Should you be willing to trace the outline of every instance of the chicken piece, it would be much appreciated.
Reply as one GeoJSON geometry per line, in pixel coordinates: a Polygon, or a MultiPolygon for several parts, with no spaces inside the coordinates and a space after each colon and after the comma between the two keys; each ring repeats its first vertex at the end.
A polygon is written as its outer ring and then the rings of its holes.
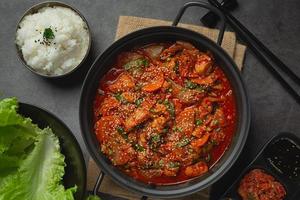
{"type": "MultiPolygon", "coordinates": [[[[110,154],[109,156],[114,165],[123,165],[127,163],[134,158],[135,151],[134,150],[129,143],[124,143],[120,144],[118,143],[114,145],[115,148],[111,151],[113,152],[111,156],[110,154]]],[[[121,137],[120,135],[119,137],[121,137]]]]}
{"type": "Polygon", "coordinates": [[[183,87],[177,84],[173,81],[171,80],[167,80],[171,83],[172,89],[172,95],[181,101],[182,103],[187,104],[191,104],[199,101],[203,98],[204,94],[205,93],[200,92],[200,91],[183,88],[183,87]]]}
{"type": "Polygon", "coordinates": [[[202,161],[199,162],[193,165],[186,167],[185,171],[184,172],[186,176],[193,177],[199,176],[207,172],[208,171],[208,167],[206,163],[202,161]]]}
{"type": "Polygon", "coordinates": [[[168,48],[164,50],[163,51],[160,55],[160,59],[163,60],[165,60],[170,57],[174,55],[178,52],[183,50],[183,46],[179,44],[174,44],[168,48]]]}
{"type": "Polygon", "coordinates": [[[135,131],[131,131],[133,132],[129,132],[127,135],[128,137],[128,141],[131,143],[136,143],[138,138],[137,139],[137,134],[139,134],[135,131]]]}
{"type": "Polygon", "coordinates": [[[213,130],[210,135],[211,135],[210,138],[211,141],[214,141],[214,143],[219,144],[224,141],[226,136],[223,131],[220,130],[216,131],[218,130],[213,130]]]}
{"type": "Polygon", "coordinates": [[[214,114],[213,119],[210,125],[213,129],[214,128],[218,126],[222,126],[221,127],[225,125],[226,121],[225,120],[225,116],[223,110],[220,108],[216,109],[216,110],[214,114]]]}
{"type": "Polygon", "coordinates": [[[162,144],[161,145],[159,149],[159,152],[164,155],[171,153],[173,149],[173,142],[169,142],[171,141],[167,142],[162,144]]]}
{"type": "Polygon", "coordinates": [[[179,99],[173,99],[173,101],[175,109],[175,115],[177,115],[181,112],[183,107],[182,102],[181,104],[179,99]]]}
{"type": "Polygon", "coordinates": [[[164,76],[162,72],[158,73],[153,73],[151,76],[151,81],[150,81],[143,86],[142,89],[144,91],[149,92],[153,92],[161,88],[164,82],[164,76]]]}
{"type": "Polygon", "coordinates": [[[125,100],[130,103],[134,103],[137,98],[137,94],[133,92],[125,92],[123,93],[122,94],[122,95],[125,100]]]}
{"type": "Polygon", "coordinates": [[[148,178],[157,177],[161,176],[163,173],[164,172],[160,169],[148,169],[146,170],[141,170],[143,176],[148,178]]]}
{"type": "Polygon", "coordinates": [[[222,100],[217,98],[211,97],[207,97],[202,100],[201,104],[198,109],[199,109],[199,117],[202,118],[203,118],[209,114],[213,112],[215,103],[220,101],[222,100]]]}
{"type": "Polygon", "coordinates": [[[191,54],[190,53],[189,51],[184,49],[180,55],[178,57],[179,73],[181,77],[190,77],[193,71],[193,67],[195,64],[195,56],[191,54]]]}
{"type": "Polygon", "coordinates": [[[114,93],[119,92],[128,91],[136,86],[134,80],[128,73],[124,72],[121,74],[120,74],[118,78],[111,84],[108,87],[109,90],[114,93]]]}
{"type": "Polygon", "coordinates": [[[202,99],[204,95],[203,93],[196,90],[186,89],[185,89],[181,91],[175,96],[183,103],[186,104],[192,104],[198,102],[202,99]]]}
{"type": "Polygon", "coordinates": [[[100,142],[106,142],[116,130],[116,128],[122,124],[122,122],[120,118],[114,115],[109,115],[111,116],[106,116],[102,117],[96,122],[95,127],[96,136],[100,142]]]}
{"type": "Polygon", "coordinates": [[[201,138],[206,131],[206,127],[203,125],[196,127],[192,133],[192,135],[198,138],[201,138]]]}
{"type": "Polygon", "coordinates": [[[127,131],[131,129],[141,123],[145,121],[150,117],[150,113],[149,110],[153,105],[153,103],[147,100],[144,100],[139,108],[138,108],[133,112],[129,118],[127,118],[124,124],[127,131]]]}
{"type": "Polygon", "coordinates": [[[154,129],[159,133],[162,131],[167,121],[167,119],[165,117],[161,116],[156,118],[151,122],[151,125],[150,125],[152,129],[154,129]]]}
{"type": "Polygon", "coordinates": [[[101,104],[101,105],[99,109],[98,111],[97,109],[97,114],[99,115],[106,116],[111,114],[111,112],[119,107],[121,103],[115,98],[111,96],[109,96],[105,98],[101,104]]]}
{"type": "Polygon", "coordinates": [[[213,60],[210,56],[206,54],[203,54],[199,55],[198,53],[195,65],[195,71],[200,75],[205,75],[209,72],[211,71],[213,64],[213,60]]]}
{"type": "Polygon", "coordinates": [[[207,143],[209,139],[210,135],[209,133],[204,133],[201,138],[193,140],[191,143],[191,145],[193,148],[194,149],[198,149],[207,143]]]}
{"type": "Polygon", "coordinates": [[[151,113],[156,114],[154,115],[158,115],[162,114],[164,115],[168,114],[167,107],[165,105],[158,103],[151,109],[151,113]]]}
{"type": "Polygon", "coordinates": [[[161,88],[163,90],[161,91],[165,93],[166,92],[168,92],[168,91],[171,87],[171,85],[168,81],[164,80],[164,82],[161,88]]]}
{"type": "Polygon", "coordinates": [[[194,124],[195,118],[195,107],[190,107],[186,108],[176,117],[175,122],[177,129],[181,130],[179,131],[186,135],[190,135],[192,132],[195,126],[195,122],[194,124]]]}
{"type": "Polygon", "coordinates": [[[118,107],[117,112],[114,113],[119,116],[121,119],[125,121],[129,116],[131,116],[134,111],[136,107],[136,105],[135,104],[125,103],[127,104],[122,104],[118,107]]]}
{"type": "Polygon", "coordinates": [[[194,159],[197,159],[195,158],[199,156],[194,153],[190,152],[185,148],[178,148],[178,143],[177,146],[176,150],[174,150],[165,157],[168,160],[172,161],[174,163],[178,162],[183,166],[191,165],[194,159]]]}
{"type": "Polygon", "coordinates": [[[102,152],[106,154],[110,159],[114,165],[124,165],[134,157],[135,152],[134,150],[129,143],[127,143],[123,137],[118,133],[117,128],[121,126],[123,124],[122,123],[121,119],[116,116],[112,115],[113,116],[105,116],[98,120],[95,125],[95,129],[96,135],[101,144],[101,148],[102,152]]]}
{"type": "Polygon", "coordinates": [[[222,89],[223,91],[223,85],[221,84],[217,84],[213,86],[212,85],[213,89],[221,91],[222,89]]]}
{"type": "Polygon", "coordinates": [[[219,78],[213,73],[211,73],[211,74],[203,78],[203,77],[193,78],[192,77],[191,82],[202,85],[211,85],[219,78]]]}
{"type": "Polygon", "coordinates": [[[166,168],[163,170],[163,174],[166,176],[170,176],[168,177],[172,176],[176,176],[179,170],[179,167],[175,167],[173,168],[166,168]]]}
{"type": "Polygon", "coordinates": [[[174,69],[176,66],[177,59],[175,58],[171,58],[169,62],[167,62],[166,67],[169,69],[174,71],[174,69]]]}
{"type": "Polygon", "coordinates": [[[141,132],[143,133],[139,134],[138,140],[140,144],[145,145],[147,144],[146,135],[148,134],[145,132],[141,132]]]}

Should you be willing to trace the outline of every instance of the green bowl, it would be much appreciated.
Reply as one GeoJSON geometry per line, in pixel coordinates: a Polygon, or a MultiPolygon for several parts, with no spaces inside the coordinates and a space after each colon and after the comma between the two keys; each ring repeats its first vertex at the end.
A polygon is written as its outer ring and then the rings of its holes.
{"type": "Polygon", "coordinates": [[[77,191],[75,194],[75,200],[82,200],[84,197],[86,189],[86,168],[85,163],[82,152],[78,143],[76,139],[73,135],[69,128],[59,119],[51,113],[39,107],[24,103],[20,103],[18,114],[19,112],[22,116],[31,118],[33,123],[37,124],[41,128],[50,127],[55,135],[59,138],[60,145],[62,154],[65,156],[66,167],[65,168],[65,174],[63,178],[63,185],[67,188],[77,185],[77,191]]]}

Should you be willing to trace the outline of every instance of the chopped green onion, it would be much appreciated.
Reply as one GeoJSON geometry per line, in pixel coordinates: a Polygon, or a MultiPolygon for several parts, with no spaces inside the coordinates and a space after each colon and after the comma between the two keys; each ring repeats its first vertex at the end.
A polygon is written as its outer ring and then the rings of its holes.
{"type": "Polygon", "coordinates": [[[211,155],[208,153],[205,158],[206,163],[207,162],[210,162],[211,160],[211,155]]]}
{"type": "Polygon", "coordinates": [[[116,93],[114,96],[116,99],[122,103],[127,103],[127,101],[122,95],[122,93],[118,92],[120,93],[116,93]]]}
{"type": "Polygon", "coordinates": [[[123,127],[118,126],[116,129],[117,129],[118,133],[123,134],[125,131],[123,127]]]}
{"type": "Polygon", "coordinates": [[[135,104],[138,108],[140,106],[144,99],[142,98],[137,99],[135,102],[135,104]]]}
{"type": "Polygon", "coordinates": [[[148,67],[149,65],[149,61],[145,59],[142,61],[143,66],[148,67]]]}
{"type": "Polygon", "coordinates": [[[221,127],[219,127],[215,129],[216,132],[220,132],[221,131],[221,127]]]}
{"type": "Polygon", "coordinates": [[[154,143],[156,143],[160,142],[161,137],[160,136],[158,133],[157,135],[155,135],[151,137],[151,141],[154,143]]]}
{"type": "Polygon", "coordinates": [[[170,114],[172,118],[175,118],[175,107],[173,103],[167,100],[166,101],[165,99],[164,104],[167,108],[167,109],[170,114]]]}
{"type": "Polygon", "coordinates": [[[200,119],[196,119],[195,124],[198,126],[202,125],[203,121],[200,119]]]}
{"type": "Polygon", "coordinates": [[[137,85],[136,83],[134,90],[136,91],[140,91],[143,86],[142,84],[138,83],[137,85]]]}
{"type": "Polygon", "coordinates": [[[121,136],[126,140],[128,139],[128,136],[125,131],[123,127],[120,126],[119,125],[116,129],[121,136]]]}
{"type": "Polygon", "coordinates": [[[189,89],[193,89],[197,88],[198,85],[197,84],[190,81],[191,80],[186,80],[185,83],[185,87],[189,89]]]}
{"type": "Polygon", "coordinates": [[[159,161],[159,166],[162,167],[164,166],[164,161],[162,160],[159,161]]]}
{"type": "Polygon", "coordinates": [[[215,140],[212,139],[211,142],[214,146],[218,145],[219,143],[215,140]]]}
{"type": "Polygon", "coordinates": [[[134,128],[139,129],[140,129],[144,128],[144,124],[142,123],[140,124],[139,124],[134,128]]]}
{"type": "Polygon", "coordinates": [[[143,58],[138,58],[138,59],[130,61],[123,66],[125,70],[133,70],[138,69],[142,67],[146,67],[149,66],[149,61],[143,58]]]}
{"type": "Polygon", "coordinates": [[[182,132],[184,130],[180,127],[173,127],[173,129],[172,129],[174,132],[179,131],[177,132],[182,132]]]}
{"type": "Polygon", "coordinates": [[[212,120],[212,125],[218,125],[219,124],[219,120],[215,119],[216,120],[212,120]]]}
{"type": "Polygon", "coordinates": [[[55,36],[51,28],[45,28],[44,32],[43,33],[43,38],[47,40],[54,39],[55,37],[55,36]]]}
{"type": "Polygon", "coordinates": [[[113,152],[110,148],[108,151],[109,156],[110,155],[114,154],[113,153],[113,152]]]}
{"type": "Polygon", "coordinates": [[[177,143],[178,148],[179,147],[183,147],[189,144],[191,140],[188,138],[184,137],[182,140],[177,143]]]}
{"type": "Polygon", "coordinates": [[[171,168],[177,168],[181,165],[180,164],[179,162],[172,162],[168,163],[168,166],[171,168]]]}
{"type": "Polygon", "coordinates": [[[166,91],[166,92],[170,93],[174,90],[172,88],[168,88],[166,91]]]}
{"type": "Polygon", "coordinates": [[[151,113],[155,113],[155,109],[154,108],[150,108],[149,110],[151,113]]]}
{"type": "Polygon", "coordinates": [[[134,146],[134,147],[137,151],[141,152],[145,151],[145,148],[142,146],[136,143],[134,146]]]}
{"type": "Polygon", "coordinates": [[[174,70],[174,72],[177,74],[179,74],[179,63],[176,59],[174,70]]]}
{"type": "Polygon", "coordinates": [[[164,102],[162,101],[164,100],[160,99],[156,102],[160,104],[164,102]]]}
{"type": "Polygon", "coordinates": [[[167,133],[169,129],[169,127],[165,127],[162,131],[162,133],[167,133]]]}

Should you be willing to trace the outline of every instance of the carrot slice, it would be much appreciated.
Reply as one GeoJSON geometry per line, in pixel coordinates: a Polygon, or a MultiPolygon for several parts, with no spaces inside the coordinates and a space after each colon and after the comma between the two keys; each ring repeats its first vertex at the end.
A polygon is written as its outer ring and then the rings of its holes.
{"type": "Polygon", "coordinates": [[[187,167],[186,166],[185,172],[184,170],[186,176],[192,177],[199,176],[207,172],[208,171],[208,167],[206,163],[201,161],[193,165],[191,165],[187,167]]]}

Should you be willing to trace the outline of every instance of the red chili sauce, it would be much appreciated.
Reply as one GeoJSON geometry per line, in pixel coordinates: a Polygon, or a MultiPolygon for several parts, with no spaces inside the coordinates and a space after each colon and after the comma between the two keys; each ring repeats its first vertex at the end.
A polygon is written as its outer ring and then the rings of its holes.
{"type": "Polygon", "coordinates": [[[238,193],[239,193],[243,200],[282,200],[286,197],[286,192],[284,187],[280,182],[276,181],[274,177],[265,172],[264,170],[260,169],[253,169],[247,174],[245,176],[240,183],[240,185],[238,189],[238,193]]]}
{"type": "Polygon", "coordinates": [[[144,182],[158,185],[179,183],[205,174],[222,156],[230,144],[235,131],[236,121],[236,105],[234,95],[230,83],[222,70],[215,62],[210,52],[202,52],[189,43],[179,41],[174,43],[157,43],[133,49],[130,51],[121,53],[118,57],[114,66],[100,81],[99,87],[94,102],[94,129],[102,151],[112,163],[125,173],[134,178],[144,182]]]}

